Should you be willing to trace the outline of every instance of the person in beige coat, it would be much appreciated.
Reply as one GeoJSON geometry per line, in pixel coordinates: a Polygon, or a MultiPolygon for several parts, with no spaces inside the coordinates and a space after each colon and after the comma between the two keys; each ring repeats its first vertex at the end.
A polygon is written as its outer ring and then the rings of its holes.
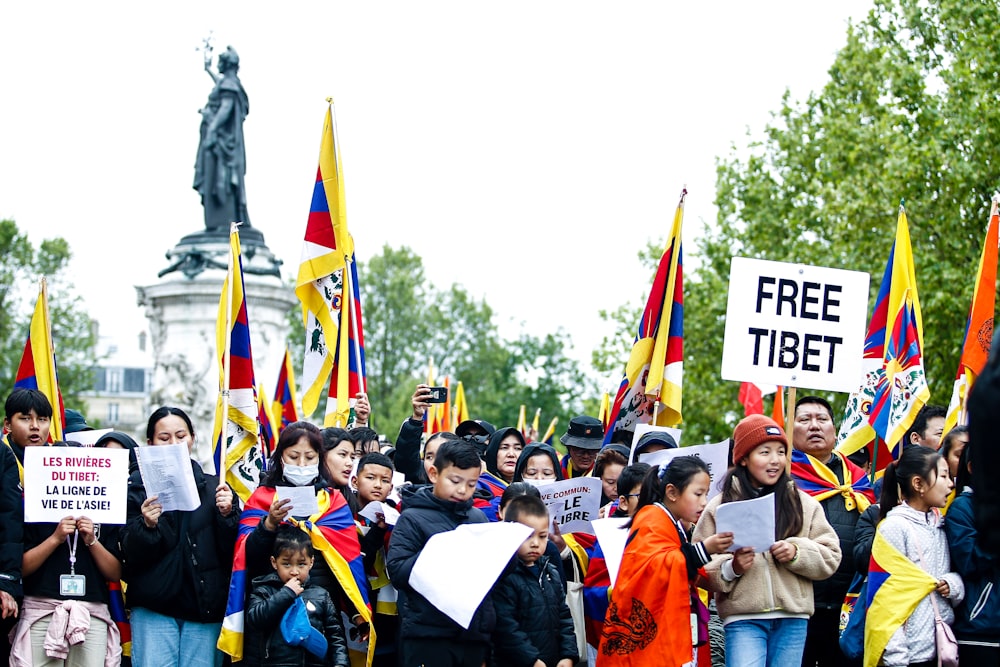
{"type": "Polygon", "coordinates": [[[771,419],[763,415],[751,415],[742,420],[734,431],[733,466],[722,479],[722,492],[709,503],[699,520],[692,539],[696,541],[716,533],[715,513],[721,503],[751,499],[774,493],[776,540],[766,553],[756,553],[749,547],[738,549],[734,554],[715,554],[705,568],[726,633],[726,667],[774,667],[800,664],[808,620],[814,610],[812,582],[830,577],[836,570],[841,560],[839,540],[817,501],[797,489],[787,470],[789,447],[784,431],[771,419]]]}

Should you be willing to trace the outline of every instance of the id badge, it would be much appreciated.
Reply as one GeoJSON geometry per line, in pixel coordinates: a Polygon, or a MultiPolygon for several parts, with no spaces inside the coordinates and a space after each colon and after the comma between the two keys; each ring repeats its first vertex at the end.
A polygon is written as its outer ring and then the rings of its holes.
{"type": "Polygon", "coordinates": [[[695,646],[698,644],[698,617],[696,613],[691,613],[690,616],[691,627],[692,645],[695,646]]]}
{"type": "Polygon", "coordinates": [[[82,597],[86,595],[86,578],[84,575],[64,574],[60,576],[60,594],[65,597],[82,597]]]}

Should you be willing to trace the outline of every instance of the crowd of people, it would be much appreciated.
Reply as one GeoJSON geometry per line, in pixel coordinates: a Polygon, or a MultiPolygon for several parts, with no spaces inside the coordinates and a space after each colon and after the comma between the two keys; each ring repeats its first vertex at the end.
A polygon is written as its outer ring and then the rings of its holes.
{"type": "MultiPolygon", "coordinates": [[[[546,443],[529,442],[521,430],[468,419],[451,432],[424,433],[431,387],[418,385],[394,446],[382,444],[366,423],[369,407],[362,397],[359,423],[347,430],[295,422],[283,428],[256,490],[243,503],[224,480],[190,461],[200,503],[194,511],[166,510],[158,495],[148,495],[131,436],[112,431],[96,444],[131,451],[125,525],[99,525],[86,516],[67,516],[57,523],[23,523],[24,449],[48,443],[52,406],[41,392],[18,388],[5,400],[5,447],[0,447],[0,610],[10,665],[218,666],[229,660],[251,665],[545,667],[706,666],[723,656],[726,666],[938,665],[937,622],[953,627],[963,664],[1000,665],[1000,598],[993,594],[1000,560],[979,541],[971,474],[976,444],[964,426],[942,434],[943,414],[926,407],[885,472],[878,501],[861,456],[846,457],[836,450],[836,428],[830,404],[815,395],[798,399],[789,433],[763,414],[745,417],[731,434],[729,470],[716,476],[699,456],[678,455],[662,466],[640,462],[640,455],[679,447],[670,433],[615,434],[608,445],[600,419],[575,416],[560,439],[565,456],[546,443]],[[415,565],[431,537],[464,525],[501,521],[523,524],[526,537],[465,625],[435,605],[410,582],[415,565]],[[608,565],[609,547],[589,533],[562,533],[539,494],[539,484],[584,476],[601,479],[601,517],[620,518],[627,538],[614,581],[608,565]],[[902,621],[887,629],[873,599],[855,605],[852,614],[870,613],[868,629],[867,655],[847,655],[841,650],[842,609],[860,580],[872,597],[886,577],[886,554],[897,555],[918,571],[902,621]],[[720,507],[773,495],[775,540],[766,551],[738,544],[733,531],[718,531],[720,507]],[[301,487],[317,503],[307,516],[298,514],[286,487],[301,487]],[[715,622],[722,625],[721,641],[707,630],[715,622]]],[[[195,444],[192,420],[179,408],[161,407],[149,416],[145,446],[195,444]]]]}

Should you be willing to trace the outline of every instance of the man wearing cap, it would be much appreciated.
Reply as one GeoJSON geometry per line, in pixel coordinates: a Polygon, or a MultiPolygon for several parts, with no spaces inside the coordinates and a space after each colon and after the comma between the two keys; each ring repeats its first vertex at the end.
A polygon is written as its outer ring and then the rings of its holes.
{"type": "Polygon", "coordinates": [[[839,626],[840,610],[855,570],[853,555],[856,526],[861,513],[875,500],[863,471],[835,450],[837,431],[830,404],[818,396],[803,396],[796,403],[793,431],[793,452],[791,474],[799,488],[818,500],[829,522],[839,537],[842,558],[839,568],[828,580],[813,582],[815,610],[809,621],[802,663],[803,667],[827,667],[853,664],[841,652],[839,646],[839,626]]]}
{"type": "Polygon", "coordinates": [[[564,479],[591,475],[597,455],[602,446],[604,437],[604,428],[601,421],[593,417],[583,415],[574,417],[570,420],[567,431],[564,435],[560,437],[560,442],[566,447],[568,454],[562,458],[561,463],[564,479]]]}

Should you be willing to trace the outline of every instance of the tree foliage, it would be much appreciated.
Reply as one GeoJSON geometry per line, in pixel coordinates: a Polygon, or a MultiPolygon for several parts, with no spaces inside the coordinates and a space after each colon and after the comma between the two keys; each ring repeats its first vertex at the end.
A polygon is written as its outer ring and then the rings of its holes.
{"type": "MultiPolygon", "coordinates": [[[[872,275],[870,309],[893,241],[899,201],[906,201],[924,323],[924,361],[934,403],[948,403],[992,195],[1000,185],[1000,165],[992,157],[1000,131],[1000,107],[997,103],[1000,48],[991,37],[1000,17],[996,0],[887,0],[877,2],[865,20],[848,29],[846,42],[829,71],[830,79],[822,91],[795,105],[786,94],[763,138],[719,161],[717,187],[718,223],[697,244],[702,268],[687,285],[686,310],[688,336],[686,342],[685,413],[688,429],[706,438],[725,436],[738,413],[737,384],[718,380],[724,327],[729,259],[735,255],[867,271],[872,275]]],[[[830,396],[839,409],[847,396],[830,396]]]]}
{"type": "Polygon", "coordinates": [[[0,395],[6,397],[12,389],[27,337],[31,318],[38,294],[38,277],[47,277],[49,313],[58,366],[60,387],[66,407],[84,408],[79,393],[93,388],[94,339],[90,320],[79,297],[73,290],[64,274],[71,257],[71,251],[67,242],[61,238],[45,239],[36,248],[13,220],[0,220],[0,395]]]}

